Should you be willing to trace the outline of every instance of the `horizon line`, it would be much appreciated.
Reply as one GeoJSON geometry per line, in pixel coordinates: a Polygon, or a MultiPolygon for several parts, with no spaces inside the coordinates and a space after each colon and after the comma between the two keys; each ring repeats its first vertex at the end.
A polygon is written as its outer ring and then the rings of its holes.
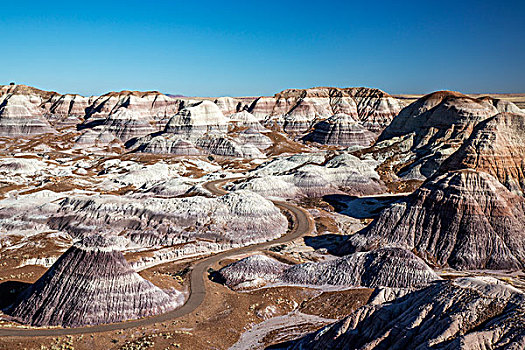
{"type": "Polygon", "coordinates": [[[7,84],[1,84],[4,86],[14,85],[15,86],[25,86],[48,92],[55,93],[61,95],[75,95],[85,97],[98,97],[113,93],[129,92],[152,93],[159,93],[168,96],[172,96],[182,98],[218,98],[222,97],[245,98],[272,97],[283,91],[292,89],[303,90],[319,88],[335,88],[339,89],[356,88],[378,89],[394,97],[399,96],[403,97],[408,96],[423,96],[440,91],[452,91],[461,93],[467,95],[525,95],[525,92],[463,92],[458,90],[448,89],[439,89],[426,92],[412,92],[392,93],[377,87],[363,86],[347,86],[343,87],[337,86],[311,86],[306,88],[292,87],[284,89],[274,93],[273,95],[262,94],[256,95],[244,95],[220,94],[211,96],[195,95],[187,95],[180,93],[163,92],[159,90],[155,89],[135,90],[131,89],[115,90],[110,90],[100,94],[86,94],[67,92],[59,92],[55,90],[50,90],[30,84],[11,82],[7,84]]]}

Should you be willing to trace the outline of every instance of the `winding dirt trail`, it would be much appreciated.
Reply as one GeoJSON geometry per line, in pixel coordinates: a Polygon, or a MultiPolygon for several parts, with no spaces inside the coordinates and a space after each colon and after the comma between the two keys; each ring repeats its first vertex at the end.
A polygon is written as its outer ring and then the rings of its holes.
{"type": "MultiPolygon", "coordinates": [[[[207,296],[206,289],[206,284],[211,282],[205,276],[207,269],[219,261],[236,255],[248,253],[266,248],[274,245],[288,242],[312,232],[314,228],[314,222],[311,216],[306,210],[295,205],[282,201],[272,201],[276,206],[282,210],[289,212],[292,216],[292,229],[286,234],[277,239],[270,241],[225,251],[200,260],[192,268],[190,280],[190,295],[183,306],[169,312],[151,317],[117,323],[75,328],[0,328],[0,337],[11,336],[27,337],[72,335],[113,331],[145,326],[178,318],[191,313],[199,307],[207,296]]],[[[224,183],[242,178],[236,177],[210,181],[202,186],[215,195],[223,195],[228,192],[220,188],[224,183]]]]}

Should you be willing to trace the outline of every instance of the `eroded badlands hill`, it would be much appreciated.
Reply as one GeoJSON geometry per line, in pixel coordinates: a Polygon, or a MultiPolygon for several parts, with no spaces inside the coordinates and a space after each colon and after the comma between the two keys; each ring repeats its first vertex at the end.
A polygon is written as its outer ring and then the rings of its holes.
{"type": "Polygon", "coordinates": [[[306,140],[328,145],[337,145],[350,147],[355,146],[367,147],[375,140],[376,136],[359,123],[351,116],[347,114],[335,114],[335,115],[314,125],[313,131],[304,138],[306,140]]]}
{"type": "Polygon", "coordinates": [[[475,99],[457,92],[441,91],[424,96],[403,109],[392,121],[379,137],[375,147],[380,158],[387,159],[391,163],[396,174],[406,179],[425,179],[435,173],[445,159],[457,150],[470,136],[477,124],[499,113],[513,108],[509,107],[510,102],[503,104],[495,103],[491,98],[475,99]]]}
{"type": "Polygon", "coordinates": [[[419,291],[414,292],[392,302],[379,305],[367,305],[355,311],[351,316],[306,337],[286,347],[290,349],[424,349],[432,348],[447,349],[520,349],[525,345],[525,295],[521,291],[493,279],[464,278],[453,281],[442,281],[419,291]]]}
{"type": "Polygon", "coordinates": [[[271,258],[261,255],[255,255],[241,260],[221,269],[218,273],[228,286],[235,288],[259,287],[268,283],[278,283],[296,285],[375,287],[380,286],[398,288],[408,288],[421,287],[439,278],[422,260],[409,251],[397,248],[386,248],[364,253],[357,253],[325,262],[288,265],[271,258]]]}
{"type": "Polygon", "coordinates": [[[525,113],[501,113],[478,124],[471,135],[454,154],[445,161],[442,167],[442,171],[468,168],[488,173],[495,177],[511,191],[520,194],[524,194],[525,184],[525,113]]]}
{"type": "Polygon", "coordinates": [[[22,292],[16,301],[4,311],[15,319],[25,323],[37,326],[56,326],[73,327],[118,322],[162,313],[182,305],[184,297],[180,292],[173,290],[166,292],[140,277],[127,262],[121,252],[116,237],[89,236],[76,243],[61,256],[55,264],[35,283],[22,292]]]}
{"type": "Polygon", "coordinates": [[[231,189],[244,189],[259,193],[265,197],[298,198],[307,196],[316,197],[334,193],[346,193],[355,195],[380,193],[384,191],[384,187],[378,175],[374,170],[375,162],[363,161],[348,153],[335,154],[325,152],[312,154],[300,154],[284,157],[278,157],[264,163],[249,173],[247,179],[240,182],[231,189]]]}
{"type": "Polygon", "coordinates": [[[217,105],[210,101],[201,101],[189,105],[172,117],[161,132],[152,134],[138,139],[129,144],[130,148],[143,152],[179,154],[205,153],[246,158],[264,158],[262,151],[273,143],[263,134],[269,131],[264,128],[251,116],[242,115],[239,119],[236,114],[231,124],[229,118],[225,117],[217,105]],[[233,131],[231,127],[238,126],[245,126],[244,133],[236,134],[227,131],[233,131]],[[251,139],[246,132],[249,127],[251,139]]]}
{"type": "Polygon", "coordinates": [[[287,231],[288,222],[278,209],[269,201],[254,193],[246,191],[236,191],[218,198],[208,198],[201,196],[195,196],[184,198],[145,198],[141,200],[131,197],[110,195],[69,198],[62,200],[57,213],[51,217],[48,223],[52,228],[68,231],[73,237],[81,237],[90,233],[95,226],[101,232],[123,233],[131,241],[143,247],[156,246],[169,246],[193,242],[197,239],[211,241],[214,245],[227,247],[251,244],[277,238],[287,231]]]}
{"type": "Polygon", "coordinates": [[[390,245],[413,249],[430,263],[440,266],[449,266],[460,269],[522,269],[525,264],[525,238],[523,225],[525,218],[525,202],[523,197],[512,193],[489,174],[468,169],[448,172],[430,179],[412,194],[382,211],[378,218],[360,233],[349,237],[347,245],[341,251],[350,250],[372,249],[390,245]]]}
{"type": "Polygon", "coordinates": [[[378,89],[362,88],[350,88],[344,89],[325,87],[307,89],[289,89],[281,92],[272,97],[262,97],[254,101],[248,110],[258,118],[276,117],[282,125],[286,132],[302,132],[306,131],[321,119],[325,119],[337,114],[345,114],[359,121],[368,129],[373,132],[381,131],[402,108],[403,104],[393,97],[378,89]]]}

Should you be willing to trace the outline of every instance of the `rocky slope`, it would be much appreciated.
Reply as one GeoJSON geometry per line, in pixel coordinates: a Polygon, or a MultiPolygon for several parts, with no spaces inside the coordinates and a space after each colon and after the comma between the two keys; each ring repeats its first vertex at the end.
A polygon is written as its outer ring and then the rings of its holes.
{"type": "Polygon", "coordinates": [[[425,349],[431,348],[444,349],[521,349],[525,344],[525,295],[520,291],[510,286],[489,278],[465,278],[454,281],[440,281],[426,288],[409,294],[392,302],[379,305],[368,305],[360,308],[346,318],[317,332],[289,344],[285,348],[292,349],[425,349]]]}
{"type": "Polygon", "coordinates": [[[210,101],[200,101],[186,107],[170,119],[166,126],[164,131],[169,134],[181,135],[189,140],[194,140],[203,135],[212,131],[223,132],[223,133],[227,131],[228,120],[223,114],[217,105],[210,101]]]}
{"type": "Polygon", "coordinates": [[[169,293],[163,291],[138,275],[129,265],[120,251],[117,238],[104,238],[100,236],[89,236],[74,245],[61,256],[41,278],[22,293],[15,302],[4,311],[18,321],[36,326],[56,326],[73,327],[116,322],[159,314],[182,305],[184,295],[174,290],[169,293]]]}
{"type": "Polygon", "coordinates": [[[300,154],[292,156],[276,158],[261,165],[250,173],[248,179],[242,181],[231,188],[240,189],[245,189],[256,192],[268,197],[291,198],[306,196],[320,196],[333,193],[364,194],[380,193],[384,190],[378,175],[374,170],[374,162],[363,161],[356,157],[347,153],[336,155],[323,152],[314,154],[300,154]]]}
{"type": "Polygon", "coordinates": [[[359,121],[366,128],[373,132],[377,132],[383,129],[401,109],[404,105],[400,101],[377,89],[363,88],[348,88],[344,89],[324,87],[306,89],[289,89],[281,92],[272,97],[262,97],[254,101],[248,110],[258,118],[262,119],[275,117],[282,125],[286,132],[305,132],[317,121],[328,118],[339,113],[347,114],[359,121]]]}
{"type": "Polygon", "coordinates": [[[397,174],[407,179],[424,179],[434,174],[444,160],[458,149],[461,145],[470,135],[477,124],[482,121],[498,114],[498,109],[488,99],[475,99],[456,92],[446,91],[440,91],[422,97],[405,108],[393,119],[391,123],[381,134],[375,147],[386,158],[391,157],[390,161],[397,164],[397,174]],[[400,151],[391,154],[391,148],[394,143],[400,151]]]}
{"type": "Polygon", "coordinates": [[[39,107],[39,98],[35,95],[21,94],[15,87],[0,96],[0,136],[15,137],[40,135],[46,133],[55,133],[56,131],[45,118],[43,112],[39,107]]]}
{"type": "Polygon", "coordinates": [[[169,246],[202,240],[206,240],[227,246],[235,245],[239,246],[274,239],[285,233],[289,222],[271,202],[254,193],[246,191],[236,191],[218,198],[208,198],[201,196],[182,198],[156,198],[146,197],[142,199],[130,196],[103,195],[89,196],[79,196],[62,200],[57,214],[50,218],[49,225],[55,229],[64,230],[76,237],[88,236],[95,228],[100,232],[109,232],[127,237],[131,241],[143,247],[159,246],[160,245],[169,246]]]}
{"type": "Polygon", "coordinates": [[[468,168],[488,173],[495,177],[512,192],[523,194],[525,189],[525,114],[501,113],[478,124],[470,136],[457,151],[446,160],[442,166],[442,171],[468,168]]]}
{"type": "Polygon", "coordinates": [[[396,248],[386,248],[364,253],[357,253],[325,262],[288,265],[262,255],[257,255],[246,258],[220,269],[219,274],[228,286],[235,288],[244,288],[252,286],[259,286],[269,283],[278,283],[296,285],[338,286],[352,286],[375,287],[382,286],[398,288],[411,288],[423,286],[439,278],[422,260],[407,250],[396,248]]]}
{"type": "Polygon", "coordinates": [[[259,124],[249,112],[241,112],[233,114],[233,123],[230,123],[230,119],[225,117],[217,105],[210,101],[205,100],[188,105],[169,120],[163,132],[151,134],[136,140],[127,146],[140,152],[161,153],[168,153],[180,155],[210,154],[246,158],[260,158],[264,156],[261,150],[269,147],[272,143],[263,133],[268,131],[259,124]],[[233,128],[244,128],[243,132],[227,132],[233,128]]]}
{"type": "Polygon", "coordinates": [[[523,198],[510,192],[491,175],[471,170],[461,170],[450,172],[431,178],[411,195],[382,211],[379,217],[361,232],[349,237],[347,246],[342,248],[343,252],[393,245],[415,250],[430,263],[440,266],[449,266],[459,269],[522,269],[525,265],[525,237],[523,224],[525,220],[525,202],[523,198]]]}
{"type": "Polygon", "coordinates": [[[348,147],[357,146],[362,147],[366,147],[371,145],[375,139],[375,135],[363,126],[356,122],[356,120],[349,115],[345,114],[337,114],[329,118],[314,125],[313,127],[313,131],[307,135],[304,139],[308,141],[317,142],[321,144],[332,145],[336,145],[348,147]]]}
{"type": "Polygon", "coordinates": [[[81,123],[86,114],[86,110],[90,107],[95,97],[87,97],[71,94],[62,95],[56,94],[53,95],[41,105],[45,112],[46,119],[53,125],[59,128],[62,127],[70,127],[81,123]]]}

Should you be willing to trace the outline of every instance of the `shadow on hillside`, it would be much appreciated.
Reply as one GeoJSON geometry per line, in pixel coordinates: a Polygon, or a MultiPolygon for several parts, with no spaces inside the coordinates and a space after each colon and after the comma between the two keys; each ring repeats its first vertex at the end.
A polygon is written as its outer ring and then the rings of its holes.
{"type": "Polygon", "coordinates": [[[331,234],[323,234],[325,235],[315,236],[316,237],[308,236],[304,237],[304,241],[306,245],[311,247],[317,250],[320,249],[326,249],[327,253],[338,256],[340,256],[340,248],[342,244],[346,241],[347,237],[343,235],[331,234]]]}
{"type": "Polygon", "coordinates": [[[209,271],[208,276],[209,280],[219,284],[225,285],[226,280],[224,278],[218,271],[209,271]]]}
{"type": "Polygon", "coordinates": [[[21,292],[31,285],[31,283],[22,282],[18,281],[8,281],[0,283],[0,310],[8,306],[13,303],[21,292]]]}
{"type": "Polygon", "coordinates": [[[377,217],[383,209],[387,208],[393,203],[397,201],[403,200],[406,196],[377,196],[361,197],[346,195],[338,195],[327,195],[323,197],[323,200],[333,206],[336,212],[357,219],[372,219],[377,217]]]}
{"type": "Polygon", "coordinates": [[[96,119],[98,120],[89,121],[85,123],[77,125],[77,130],[80,131],[85,129],[89,129],[94,128],[98,126],[104,125],[105,120],[103,119],[96,119]]]}

